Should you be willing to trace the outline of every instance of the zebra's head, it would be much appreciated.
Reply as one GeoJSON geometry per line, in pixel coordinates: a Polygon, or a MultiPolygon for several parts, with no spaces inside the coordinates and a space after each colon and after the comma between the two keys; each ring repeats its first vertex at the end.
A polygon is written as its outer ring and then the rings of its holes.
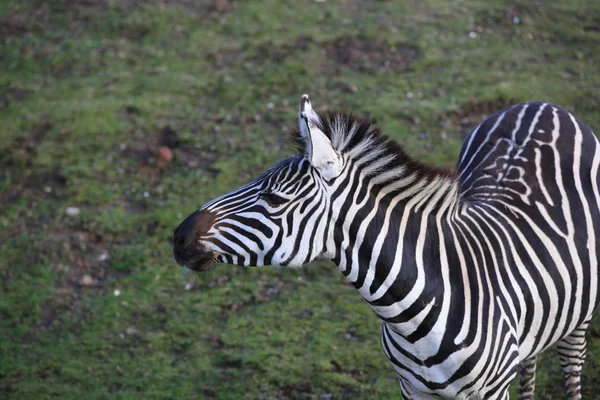
{"type": "Polygon", "coordinates": [[[318,114],[314,111],[306,94],[301,99],[299,114],[299,128],[294,135],[298,145],[299,153],[278,163],[251,182],[206,204],[186,218],[174,232],[174,255],[178,264],[196,271],[208,270],[214,261],[245,266],[284,265],[296,267],[308,263],[320,255],[331,256],[333,235],[331,224],[333,205],[331,199],[334,192],[339,189],[346,171],[350,153],[344,151],[349,145],[355,132],[360,130],[362,134],[374,132],[373,127],[363,121],[340,113],[318,114]]]}

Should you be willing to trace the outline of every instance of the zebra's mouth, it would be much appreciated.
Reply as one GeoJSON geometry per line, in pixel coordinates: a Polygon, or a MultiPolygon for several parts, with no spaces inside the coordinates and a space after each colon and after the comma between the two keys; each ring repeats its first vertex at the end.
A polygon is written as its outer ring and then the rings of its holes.
{"type": "Polygon", "coordinates": [[[190,260],[186,260],[185,262],[181,262],[180,265],[188,269],[198,272],[206,271],[213,268],[215,259],[218,255],[214,253],[206,253],[190,260]]]}

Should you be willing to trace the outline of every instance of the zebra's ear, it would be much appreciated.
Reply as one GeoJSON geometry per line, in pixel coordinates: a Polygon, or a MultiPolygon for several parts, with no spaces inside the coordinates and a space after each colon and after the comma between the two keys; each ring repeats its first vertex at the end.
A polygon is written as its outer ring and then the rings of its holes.
{"type": "Polygon", "coordinates": [[[311,163],[321,174],[327,181],[340,175],[342,168],[342,161],[340,156],[333,148],[330,140],[321,129],[322,124],[319,116],[312,108],[308,95],[304,94],[301,99],[299,115],[299,128],[301,137],[305,143],[306,155],[311,163]]]}

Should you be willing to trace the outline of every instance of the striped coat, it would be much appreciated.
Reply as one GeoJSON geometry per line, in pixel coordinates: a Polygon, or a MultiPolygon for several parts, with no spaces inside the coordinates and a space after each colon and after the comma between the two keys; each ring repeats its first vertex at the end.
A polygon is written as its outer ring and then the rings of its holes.
{"type": "Polygon", "coordinates": [[[398,144],[381,135],[374,126],[353,116],[339,113],[316,114],[306,95],[302,100],[296,137],[300,153],[274,166],[252,182],[205,205],[183,221],[174,234],[174,252],[178,264],[203,271],[214,261],[250,266],[271,265],[300,266],[320,256],[332,260],[383,321],[382,348],[397,373],[404,399],[507,399],[507,388],[521,367],[520,399],[533,398],[536,354],[558,342],[569,399],[580,399],[579,375],[585,355],[585,330],[597,304],[600,211],[597,173],[600,160],[600,148],[591,130],[563,109],[543,102],[514,105],[488,118],[465,139],[456,172],[426,166],[409,157],[398,144]]]}

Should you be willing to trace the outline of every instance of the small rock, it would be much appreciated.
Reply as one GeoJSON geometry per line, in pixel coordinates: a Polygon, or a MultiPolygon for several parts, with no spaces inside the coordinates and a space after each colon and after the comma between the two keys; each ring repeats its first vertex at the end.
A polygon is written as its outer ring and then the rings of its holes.
{"type": "Polygon", "coordinates": [[[116,289],[115,291],[114,289],[114,296],[118,297],[118,295],[119,297],[121,293],[120,290],[116,289]]]}
{"type": "Polygon", "coordinates": [[[158,156],[159,162],[163,163],[164,164],[171,162],[173,159],[173,153],[171,149],[169,147],[165,146],[161,146],[158,151],[158,156]]]}
{"type": "Polygon", "coordinates": [[[473,39],[477,37],[477,33],[474,31],[470,31],[468,35],[469,37],[469,38],[473,39]]]}
{"type": "Polygon", "coordinates": [[[70,217],[74,217],[79,215],[80,213],[80,209],[76,207],[67,207],[65,211],[66,215],[70,217]]]}
{"type": "Polygon", "coordinates": [[[90,275],[86,274],[85,274],[82,279],[81,282],[82,285],[87,286],[91,286],[94,284],[94,280],[93,279],[90,275]]]}
{"type": "Polygon", "coordinates": [[[270,102],[267,104],[267,108],[269,109],[273,109],[274,107],[274,103],[270,102]]]}
{"type": "Polygon", "coordinates": [[[514,16],[512,20],[513,24],[517,25],[521,23],[519,22],[521,22],[519,17],[518,16],[514,16]]]}
{"type": "Polygon", "coordinates": [[[125,333],[129,335],[133,335],[135,334],[139,332],[134,328],[132,327],[128,327],[125,332],[125,333]]]}

